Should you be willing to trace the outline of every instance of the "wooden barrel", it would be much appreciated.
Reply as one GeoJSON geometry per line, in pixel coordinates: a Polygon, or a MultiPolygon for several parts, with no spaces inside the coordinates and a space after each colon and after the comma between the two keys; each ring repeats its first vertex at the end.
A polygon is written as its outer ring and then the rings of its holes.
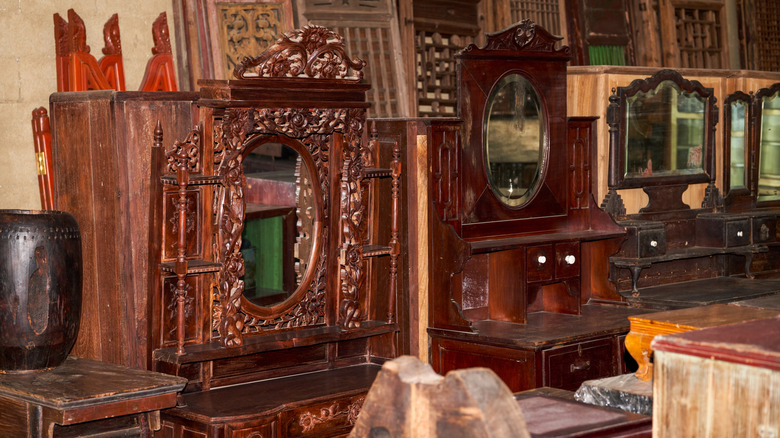
{"type": "Polygon", "coordinates": [[[0,210],[0,372],[21,372],[39,370],[56,367],[64,361],[76,341],[80,320],[82,284],[82,263],[80,230],[75,219],[70,213],[51,211],[0,210]]]}

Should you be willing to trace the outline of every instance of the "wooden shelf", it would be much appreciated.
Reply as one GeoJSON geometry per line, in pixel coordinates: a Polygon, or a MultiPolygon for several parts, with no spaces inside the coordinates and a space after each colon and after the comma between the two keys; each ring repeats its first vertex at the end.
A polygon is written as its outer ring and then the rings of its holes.
{"type": "MultiPolygon", "coordinates": [[[[197,185],[211,185],[222,184],[222,178],[218,176],[211,175],[191,174],[188,181],[188,186],[197,185]]],[[[162,184],[178,186],[177,178],[175,174],[166,174],[161,177],[162,184]]]]}
{"type": "MultiPolygon", "coordinates": [[[[213,272],[218,272],[222,266],[218,263],[205,261],[203,260],[187,260],[187,274],[189,275],[213,272]]],[[[175,262],[165,262],[160,264],[162,272],[173,274],[176,274],[175,269],[175,262]]]]}
{"type": "Polygon", "coordinates": [[[389,255],[391,250],[390,246],[374,245],[363,245],[363,257],[373,257],[385,255],[389,255]]]}
{"type": "Polygon", "coordinates": [[[364,176],[366,179],[373,178],[377,178],[392,177],[392,170],[385,168],[370,168],[366,167],[368,168],[364,168],[364,176]]]}
{"type": "Polygon", "coordinates": [[[609,231],[586,230],[579,231],[522,236],[515,237],[497,238],[470,242],[471,249],[473,254],[502,251],[529,245],[535,245],[547,243],[566,241],[583,241],[598,240],[622,236],[626,233],[623,231],[609,231]]]}
{"type": "Polygon", "coordinates": [[[187,363],[194,363],[243,356],[268,351],[285,349],[375,336],[395,332],[399,330],[398,324],[390,324],[379,321],[362,321],[360,329],[344,330],[337,326],[320,326],[297,330],[279,331],[259,336],[246,336],[244,345],[238,347],[226,348],[217,340],[201,344],[185,345],[185,355],[177,355],[175,347],[154,350],[153,357],[155,361],[179,365],[187,363]]]}

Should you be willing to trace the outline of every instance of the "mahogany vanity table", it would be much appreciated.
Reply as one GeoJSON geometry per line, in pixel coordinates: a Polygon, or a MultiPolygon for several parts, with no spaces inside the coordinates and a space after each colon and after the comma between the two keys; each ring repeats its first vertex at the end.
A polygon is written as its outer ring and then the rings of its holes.
{"type": "Polygon", "coordinates": [[[23,373],[0,373],[0,428],[4,437],[70,437],[97,436],[103,433],[123,433],[127,436],[149,436],[160,427],[160,411],[176,405],[178,394],[187,382],[185,378],[142,370],[71,356],[60,366],[46,371],[23,373]]]}
{"type": "Polygon", "coordinates": [[[488,36],[485,47],[469,46],[458,54],[459,84],[459,120],[430,121],[427,141],[431,207],[429,219],[430,275],[429,279],[431,364],[439,374],[458,368],[481,366],[491,368],[515,391],[547,386],[573,390],[584,380],[624,373],[622,339],[628,331],[628,317],[639,312],[626,306],[609,281],[607,256],[617,251],[625,231],[595,205],[591,193],[597,168],[595,159],[596,117],[566,118],[566,67],[570,49],[556,47],[557,39],[531,21],[525,20],[507,29],[488,36]]]}

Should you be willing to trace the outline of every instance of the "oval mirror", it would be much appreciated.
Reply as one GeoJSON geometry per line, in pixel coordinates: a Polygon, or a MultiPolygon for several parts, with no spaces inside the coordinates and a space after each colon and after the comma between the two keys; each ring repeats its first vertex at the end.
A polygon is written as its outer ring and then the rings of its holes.
{"type": "Polygon", "coordinates": [[[313,250],[319,224],[316,209],[317,190],[312,182],[313,170],[310,163],[293,146],[277,143],[264,143],[245,156],[243,164],[247,182],[245,220],[241,250],[245,263],[244,288],[244,298],[258,307],[275,307],[292,298],[307,275],[308,267],[312,264],[313,250]]]}
{"type": "Polygon", "coordinates": [[[523,205],[530,199],[539,181],[544,159],[545,125],[544,115],[541,107],[539,95],[529,80],[518,74],[512,74],[505,77],[496,85],[487,102],[484,130],[485,165],[489,183],[494,194],[506,205],[516,207],[523,205]]]}

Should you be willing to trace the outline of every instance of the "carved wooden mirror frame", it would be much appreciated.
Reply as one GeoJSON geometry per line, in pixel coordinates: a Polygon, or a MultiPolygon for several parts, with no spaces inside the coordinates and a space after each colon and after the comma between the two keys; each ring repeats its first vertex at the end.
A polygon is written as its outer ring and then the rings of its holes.
{"type": "Polygon", "coordinates": [[[359,327],[362,316],[358,293],[362,280],[362,244],[359,231],[364,226],[362,192],[363,167],[361,152],[366,114],[365,92],[369,86],[361,81],[364,61],[348,59],[341,37],[325,28],[317,26],[306,26],[299,30],[285,34],[275,45],[257,58],[246,58],[234,71],[238,81],[202,81],[201,106],[211,107],[215,173],[222,181],[215,194],[215,254],[221,267],[216,276],[216,292],[213,305],[212,324],[224,346],[241,346],[245,336],[271,330],[337,324],[346,329],[359,327]],[[270,307],[261,307],[250,302],[243,295],[244,260],[240,251],[242,233],[245,223],[245,198],[246,182],[242,165],[243,158],[254,146],[269,141],[297,145],[298,151],[311,166],[313,180],[320,185],[316,219],[318,231],[314,253],[305,277],[292,296],[280,304],[270,307]],[[337,147],[341,155],[334,158],[331,147],[337,147]],[[337,316],[331,315],[327,308],[338,308],[337,316]],[[334,253],[340,254],[337,263],[329,256],[334,253]],[[334,201],[333,193],[338,194],[340,200],[334,201]],[[331,217],[337,211],[341,217],[331,217]]]}

